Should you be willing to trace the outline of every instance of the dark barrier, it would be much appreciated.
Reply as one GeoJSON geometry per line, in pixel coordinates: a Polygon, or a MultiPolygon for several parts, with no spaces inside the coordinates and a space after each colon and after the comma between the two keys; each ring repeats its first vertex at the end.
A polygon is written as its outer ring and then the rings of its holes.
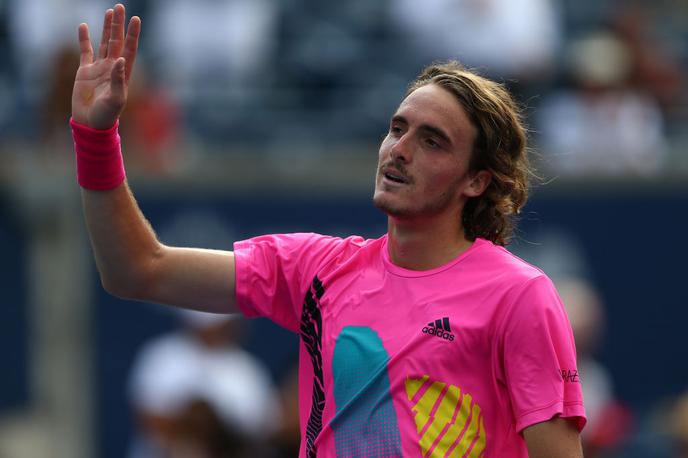
{"type": "Polygon", "coordinates": [[[27,247],[26,234],[20,226],[17,219],[10,215],[6,205],[0,199],[0,289],[2,300],[0,304],[0,360],[2,364],[0,380],[0,412],[6,412],[11,409],[27,407],[29,399],[29,320],[27,307],[28,297],[26,254],[27,247]]]}

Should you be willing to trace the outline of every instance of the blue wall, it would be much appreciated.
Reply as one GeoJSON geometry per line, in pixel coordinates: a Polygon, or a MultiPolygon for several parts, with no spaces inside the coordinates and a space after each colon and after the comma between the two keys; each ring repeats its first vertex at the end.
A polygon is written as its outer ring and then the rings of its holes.
{"type": "Polygon", "coordinates": [[[0,360],[3,366],[0,372],[0,414],[10,409],[26,407],[28,403],[29,393],[28,355],[29,351],[29,319],[27,306],[26,245],[25,232],[21,226],[17,217],[11,213],[10,206],[0,199],[0,290],[1,294],[0,311],[0,360]]]}

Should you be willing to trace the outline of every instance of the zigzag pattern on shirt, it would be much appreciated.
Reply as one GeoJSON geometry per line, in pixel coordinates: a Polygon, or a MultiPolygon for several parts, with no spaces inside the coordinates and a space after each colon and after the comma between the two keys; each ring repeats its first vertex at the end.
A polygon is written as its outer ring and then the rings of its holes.
{"type": "Polygon", "coordinates": [[[419,442],[424,458],[459,458],[463,457],[472,458],[478,458],[482,456],[486,443],[486,434],[480,407],[473,400],[470,394],[461,391],[459,387],[440,382],[431,382],[428,375],[424,375],[421,379],[406,378],[405,387],[408,399],[413,405],[414,418],[418,433],[420,437],[419,442]]]}
{"type": "Polygon", "coordinates": [[[314,371],[312,398],[312,405],[306,429],[306,457],[315,458],[317,453],[317,448],[315,444],[315,440],[322,430],[322,418],[325,405],[325,398],[322,361],[322,317],[319,307],[319,301],[325,292],[322,284],[316,275],[313,280],[312,284],[305,296],[300,325],[300,336],[309,353],[314,371]]]}

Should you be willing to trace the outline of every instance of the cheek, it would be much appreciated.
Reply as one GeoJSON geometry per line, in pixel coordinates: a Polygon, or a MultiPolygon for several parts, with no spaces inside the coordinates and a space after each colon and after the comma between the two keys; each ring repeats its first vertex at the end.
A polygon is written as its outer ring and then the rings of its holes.
{"type": "Polygon", "coordinates": [[[449,194],[455,192],[460,187],[461,179],[455,171],[451,171],[447,169],[443,169],[439,170],[435,170],[426,174],[427,179],[425,184],[430,192],[445,194],[449,194]]]}

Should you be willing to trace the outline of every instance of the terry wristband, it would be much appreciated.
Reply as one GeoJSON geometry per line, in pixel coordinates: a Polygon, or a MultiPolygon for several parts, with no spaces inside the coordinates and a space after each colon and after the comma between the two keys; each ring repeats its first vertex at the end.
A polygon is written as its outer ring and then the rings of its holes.
{"type": "Polygon", "coordinates": [[[107,190],[116,188],[124,181],[126,177],[121,150],[120,139],[118,132],[119,120],[112,127],[106,130],[97,130],[76,122],[70,119],[76,155],[77,173],[77,181],[81,187],[93,190],[107,190]]]}

